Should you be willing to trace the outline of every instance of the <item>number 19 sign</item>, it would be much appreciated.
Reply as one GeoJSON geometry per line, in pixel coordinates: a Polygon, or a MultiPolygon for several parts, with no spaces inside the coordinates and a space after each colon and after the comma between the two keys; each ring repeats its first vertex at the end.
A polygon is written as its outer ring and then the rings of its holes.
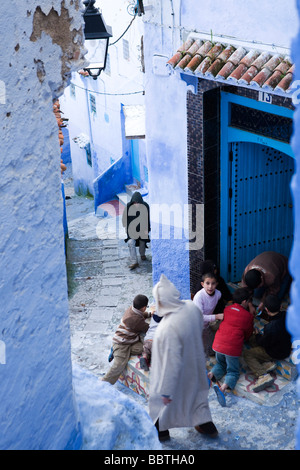
{"type": "Polygon", "coordinates": [[[259,92],[259,101],[267,103],[272,104],[272,95],[268,93],[260,91],[259,92]]]}

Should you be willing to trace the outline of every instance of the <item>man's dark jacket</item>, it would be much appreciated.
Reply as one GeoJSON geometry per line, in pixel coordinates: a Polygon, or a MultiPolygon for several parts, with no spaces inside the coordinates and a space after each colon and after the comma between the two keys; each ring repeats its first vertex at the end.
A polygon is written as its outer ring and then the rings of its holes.
{"type": "Polygon", "coordinates": [[[270,322],[265,325],[262,335],[257,335],[256,340],[257,344],[265,349],[268,355],[274,359],[278,359],[278,360],[287,358],[291,352],[291,337],[286,328],[286,312],[281,310],[278,314],[271,318],[270,322]]]}
{"type": "Polygon", "coordinates": [[[142,240],[146,242],[150,242],[149,233],[151,229],[150,224],[150,210],[149,206],[143,199],[139,192],[135,192],[132,196],[131,201],[127,204],[123,213],[122,220],[123,225],[126,231],[127,237],[125,240],[126,243],[129,239],[136,239],[136,246],[140,245],[139,244],[139,240],[142,240]],[[135,204],[139,204],[143,206],[140,211],[131,206],[135,204]]]}

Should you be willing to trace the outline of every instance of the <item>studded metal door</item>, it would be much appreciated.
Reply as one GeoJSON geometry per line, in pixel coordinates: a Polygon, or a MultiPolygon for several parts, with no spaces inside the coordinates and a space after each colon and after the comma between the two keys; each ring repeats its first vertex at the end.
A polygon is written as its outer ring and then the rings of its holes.
{"type": "Polygon", "coordinates": [[[290,188],[291,178],[294,172],[294,159],[279,151],[260,144],[244,142],[231,143],[230,157],[231,165],[230,205],[229,238],[230,253],[229,258],[229,275],[232,282],[239,281],[245,266],[258,254],[264,251],[272,250],[289,256],[293,239],[293,217],[292,198],[290,188]]]}

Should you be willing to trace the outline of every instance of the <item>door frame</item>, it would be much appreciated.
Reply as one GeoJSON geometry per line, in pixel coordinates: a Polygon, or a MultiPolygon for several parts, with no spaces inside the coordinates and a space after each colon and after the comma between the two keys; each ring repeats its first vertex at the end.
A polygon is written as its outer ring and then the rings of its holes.
{"type": "Polygon", "coordinates": [[[220,115],[221,128],[220,147],[220,274],[227,282],[229,273],[228,269],[229,265],[230,247],[228,230],[230,226],[230,197],[231,165],[229,153],[231,142],[250,142],[268,146],[277,150],[295,159],[295,157],[290,144],[250,132],[231,127],[229,126],[230,118],[230,104],[234,103],[266,112],[293,119],[294,112],[287,108],[263,102],[226,92],[221,92],[220,115]]]}

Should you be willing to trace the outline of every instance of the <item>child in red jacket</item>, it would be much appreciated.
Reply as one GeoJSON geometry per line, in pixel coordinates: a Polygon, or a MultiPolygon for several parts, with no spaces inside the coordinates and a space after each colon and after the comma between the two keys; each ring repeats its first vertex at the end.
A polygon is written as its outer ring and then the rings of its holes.
{"type": "Polygon", "coordinates": [[[224,308],[224,318],[217,330],[213,344],[213,349],[216,353],[216,364],[212,369],[208,376],[213,382],[220,380],[225,374],[225,379],[220,389],[222,393],[228,388],[232,390],[234,389],[240,375],[239,358],[241,356],[244,342],[249,339],[253,332],[253,328],[255,309],[252,303],[252,292],[247,288],[239,288],[233,294],[233,304],[224,308]]]}

